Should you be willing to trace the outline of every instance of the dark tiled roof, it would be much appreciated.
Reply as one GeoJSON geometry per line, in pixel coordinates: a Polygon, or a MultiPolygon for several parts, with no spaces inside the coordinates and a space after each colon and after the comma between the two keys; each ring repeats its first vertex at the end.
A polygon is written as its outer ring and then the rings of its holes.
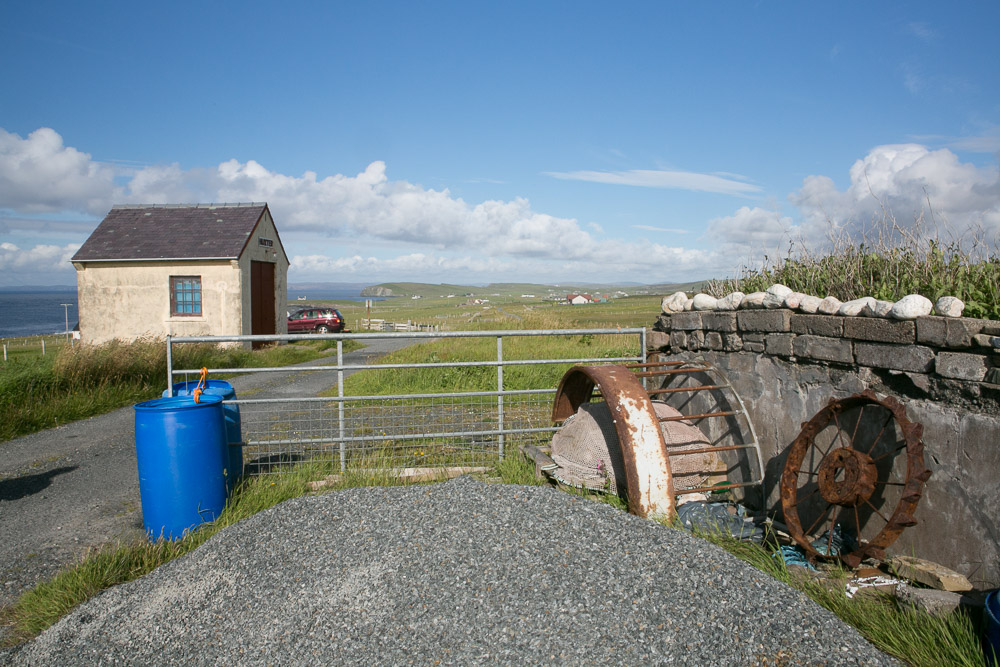
{"type": "Polygon", "coordinates": [[[71,261],[166,259],[239,258],[254,228],[268,206],[264,203],[230,205],[205,204],[188,206],[115,206],[76,253],[71,261]]]}

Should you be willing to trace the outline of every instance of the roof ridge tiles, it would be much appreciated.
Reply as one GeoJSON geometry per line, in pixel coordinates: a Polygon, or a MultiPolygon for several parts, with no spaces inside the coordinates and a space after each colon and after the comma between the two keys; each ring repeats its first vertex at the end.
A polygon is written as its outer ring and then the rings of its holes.
{"type": "Polygon", "coordinates": [[[202,203],[180,204],[114,204],[111,209],[167,209],[190,208],[214,208],[237,207],[258,207],[266,205],[266,202],[238,202],[234,203],[202,203]]]}

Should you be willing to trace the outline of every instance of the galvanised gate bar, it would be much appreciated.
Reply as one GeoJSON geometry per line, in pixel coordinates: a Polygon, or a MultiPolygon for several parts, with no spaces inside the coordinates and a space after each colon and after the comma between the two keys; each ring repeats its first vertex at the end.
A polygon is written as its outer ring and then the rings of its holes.
{"type": "Polygon", "coordinates": [[[551,420],[552,402],[561,374],[574,364],[645,362],[646,329],[599,329],[436,332],[167,337],[168,386],[181,379],[197,379],[201,369],[174,369],[174,345],[194,343],[237,343],[336,340],[336,355],[330,363],[266,368],[211,368],[208,375],[239,375],[236,399],[225,402],[240,407],[246,474],[264,473],[288,463],[323,463],[339,471],[454,466],[482,466],[494,464],[510,447],[547,442],[556,428],[551,420]],[[471,361],[434,361],[438,353],[428,350],[431,360],[425,363],[364,363],[364,350],[345,354],[343,341],[402,340],[427,343],[457,338],[484,340],[483,358],[471,361]],[[532,338],[605,341],[625,353],[617,356],[530,359],[524,353],[532,338]],[[366,395],[351,395],[344,379],[360,371],[391,375],[383,381],[390,391],[366,395]],[[331,377],[323,396],[293,393],[287,380],[269,381],[305,373],[320,373],[331,377]],[[441,387],[441,391],[418,393],[392,390],[403,385],[407,374],[423,374],[423,385],[441,387]],[[250,378],[251,373],[270,377],[250,378]],[[495,352],[487,341],[495,340],[495,352]]]}

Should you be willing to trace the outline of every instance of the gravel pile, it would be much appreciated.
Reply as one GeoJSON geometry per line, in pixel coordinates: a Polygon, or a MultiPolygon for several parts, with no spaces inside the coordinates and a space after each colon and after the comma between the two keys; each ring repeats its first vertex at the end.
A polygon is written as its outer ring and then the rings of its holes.
{"type": "Polygon", "coordinates": [[[13,664],[429,664],[527,663],[664,664],[896,664],[848,626],[800,594],[706,542],[601,504],[546,488],[486,484],[466,477],[438,485],[356,489],[289,501],[220,532],[199,549],[134,582],[114,588],[84,604],[32,642],[5,656],[13,664]]]}

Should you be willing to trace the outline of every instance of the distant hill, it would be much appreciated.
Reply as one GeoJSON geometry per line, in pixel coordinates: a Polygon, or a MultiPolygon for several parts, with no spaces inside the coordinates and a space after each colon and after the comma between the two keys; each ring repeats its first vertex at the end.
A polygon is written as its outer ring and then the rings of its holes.
{"type": "Polygon", "coordinates": [[[671,294],[676,291],[695,292],[704,285],[706,281],[689,283],[646,285],[633,283],[611,284],[582,283],[560,283],[555,285],[532,283],[492,283],[485,285],[432,284],[412,282],[390,282],[366,286],[361,295],[371,296],[428,297],[462,296],[466,295],[479,296],[519,296],[523,294],[532,294],[539,298],[551,295],[575,293],[604,293],[613,294],[619,290],[631,294],[671,294]]]}

